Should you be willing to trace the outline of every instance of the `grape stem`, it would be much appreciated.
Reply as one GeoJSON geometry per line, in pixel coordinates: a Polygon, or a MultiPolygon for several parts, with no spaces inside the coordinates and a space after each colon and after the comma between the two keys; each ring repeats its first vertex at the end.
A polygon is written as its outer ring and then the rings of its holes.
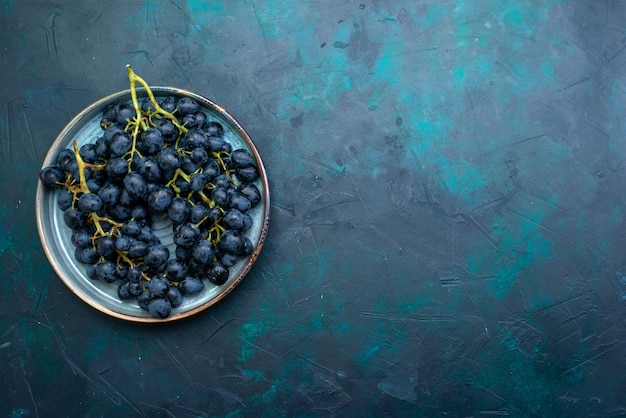
{"type": "Polygon", "coordinates": [[[162,115],[171,121],[179,130],[179,132],[186,133],[188,129],[181,125],[180,125],[176,117],[162,108],[157,102],[152,91],[147,82],[133,71],[130,65],[126,65],[130,83],[131,97],[137,116],[141,114],[141,110],[137,99],[136,84],[138,82],[144,87],[151,103],[154,106],[155,112],[162,115]]]}

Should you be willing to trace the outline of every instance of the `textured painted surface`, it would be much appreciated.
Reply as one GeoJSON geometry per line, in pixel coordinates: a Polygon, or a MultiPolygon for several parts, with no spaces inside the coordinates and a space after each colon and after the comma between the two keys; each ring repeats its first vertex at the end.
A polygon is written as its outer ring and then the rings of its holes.
{"type": "Polygon", "coordinates": [[[41,3],[5,0],[0,4],[0,180],[0,410],[4,416],[244,416],[249,415],[360,416],[620,416],[626,414],[626,259],[624,206],[626,117],[626,4],[619,1],[329,1],[313,2],[257,1],[170,1],[41,3]],[[219,305],[187,321],[161,326],[140,326],[109,318],[80,302],[54,275],[39,244],[34,219],[34,194],[39,166],[56,133],[82,108],[105,94],[126,88],[126,62],[151,83],[189,88],[222,104],[246,126],[268,166],[274,206],[269,238],[259,261],[248,278],[219,305]]]}

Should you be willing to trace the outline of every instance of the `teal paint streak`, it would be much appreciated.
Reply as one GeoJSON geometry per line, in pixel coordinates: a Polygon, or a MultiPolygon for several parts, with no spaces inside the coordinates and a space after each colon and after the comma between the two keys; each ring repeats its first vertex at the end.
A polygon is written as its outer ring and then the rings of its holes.
{"type": "Polygon", "coordinates": [[[3,0],[3,7],[6,13],[8,14],[12,14],[14,9],[14,2],[11,0],[3,0]]]}
{"type": "MultiPolygon", "coordinates": [[[[553,402],[569,388],[582,381],[584,372],[583,368],[563,375],[564,371],[570,369],[570,364],[555,364],[542,346],[538,344],[525,351],[521,341],[508,330],[504,329],[499,336],[497,346],[490,350],[481,350],[476,361],[482,366],[477,370],[469,373],[468,381],[470,385],[479,389],[488,388],[497,388],[503,403],[502,407],[513,416],[562,416],[565,412],[560,404],[553,402]]],[[[576,363],[576,359],[572,359],[572,363],[576,363]]]]}

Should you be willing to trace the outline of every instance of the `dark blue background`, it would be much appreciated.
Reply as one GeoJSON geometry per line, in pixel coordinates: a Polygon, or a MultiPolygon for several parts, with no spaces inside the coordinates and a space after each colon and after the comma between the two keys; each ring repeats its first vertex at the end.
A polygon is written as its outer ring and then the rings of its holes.
{"type": "Polygon", "coordinates": [[[82,416],[416,416],[624,416],[626,412],[626,263],[624,193],[626,142],[626,3],[617,0],[455,1],[226,1],[46,2],[3,0],[0,7],[0,412],[9,417],[82,416]],[[188,88],[221,104],[244,125],[262,154],[272,189],[272,224],[262,255],[248,277],[221,303],[185,321],[153,326],[128,323],[106,316],[83,303],[56,277],[40,246],[35,225],[35,190],[42,159],[58,132],[77,112],[102,96],[127,88],[126,63],[151,84],[188,88]]]}

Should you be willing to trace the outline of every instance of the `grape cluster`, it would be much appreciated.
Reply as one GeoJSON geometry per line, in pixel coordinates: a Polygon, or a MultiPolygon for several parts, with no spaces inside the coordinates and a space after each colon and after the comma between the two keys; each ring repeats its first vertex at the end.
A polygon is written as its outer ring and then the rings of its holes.
{"type": "Polygon", "coordinates": [[[102,135],[94,142],[62,150],[54,163],[42,169],[39,177],[45,186],[59,188],[58,206],[63,212],[64,223],[71,229],[76,261],[85,265],[89,279],[117,284],[117,294],[123,301],[135,298],[139,306],[158,318],[165,318],[182,303],[184,296],[202,292],[207,280],[210,285],[224,285],[237,258],[253,253],[253,244],[245,234],[252,226],[253,220],[247,211],[261,202],[261,194],[255,183],[260,173],[255,159],[247,149],[234,149],[224,137],[224,128],[220,123],[208,120],[197,101],[187,97],[169,96],[157,103],[147,84],[130,69],[132,102],[121,102],[110,105],[104,110],[101,121],[102,135]],[[173,227],[174,254],[161,242],[152,229],[153,219],[158,216],[169,218],[173,227]],[[137,99],[133,81],[140,81],[146,88],[149,96],[141,101],[137,99]]]}

